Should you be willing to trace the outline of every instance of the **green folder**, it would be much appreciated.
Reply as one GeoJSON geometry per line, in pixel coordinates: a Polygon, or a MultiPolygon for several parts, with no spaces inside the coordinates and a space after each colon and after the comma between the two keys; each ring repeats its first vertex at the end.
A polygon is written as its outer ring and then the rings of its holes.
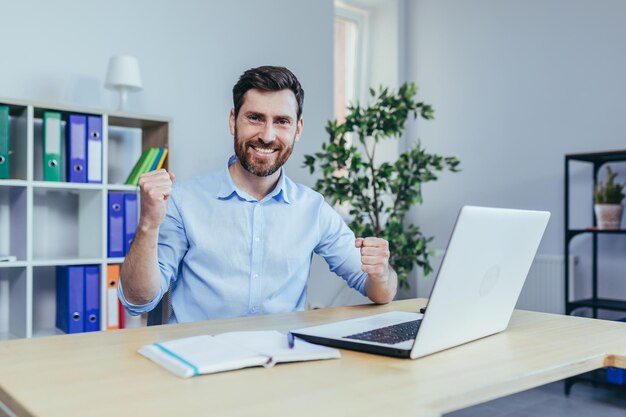
{"type": "Polygon", "coordinates": [[[138,183],[139,176],[144,173],[149,171],[159,151],[159,148],[149,148],[144,151],[135,165],[129,176],[124,184],[131,185],[137,185],[138,183]]]}
{"type": "Polygon", "coordinates": [[[149,170],[151,171],[156,170],[160,160],[164,152],[164,149],[166,148],[157,148],[158,150],[157,154],[153,160],[153,164],[151,166],[149,170]]]}
{"type": "Polygon", "coordinates": [[[140,170],[139,175],[153,170],[153,166],[155,165],[155,161],[157,157],[158,157],[160,153],[162,148],[151,148],[151,149],[145,161],[140,170]]]}
{"type": "Polygon", "coordinates": [[[9,165],[10,131],[9,108],[6,106],[0,106],[0,179],[9,179],[9,165]]]}
{"type": "Polygon", "coordinates": [[[56,112],[44,112],[43,117],[43,177],[44,181],[62,181],[61,172],[62,174],[61,165],[62,133],[61,114],[56,112]]]}

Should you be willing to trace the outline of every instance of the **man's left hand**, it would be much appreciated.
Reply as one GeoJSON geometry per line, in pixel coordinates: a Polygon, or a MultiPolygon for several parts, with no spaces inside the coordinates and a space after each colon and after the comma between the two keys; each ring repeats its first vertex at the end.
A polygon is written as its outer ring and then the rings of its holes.
{"type": "Polygon", "coordinates": [[[367,273],[369,278],[378,282],[386,282],[389,278],[390,274],[389,259],[390,254],[388,241],[384,239],[375,237],[368,237],[364,238],[357,238],[355,242],[355,246],[360,249],[361,256],[362,270],[367,273]]]}

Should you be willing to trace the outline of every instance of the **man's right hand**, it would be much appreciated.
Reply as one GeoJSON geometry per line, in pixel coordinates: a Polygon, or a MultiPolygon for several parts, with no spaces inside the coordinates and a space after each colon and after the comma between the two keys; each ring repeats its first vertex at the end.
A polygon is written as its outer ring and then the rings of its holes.
{"type": "Polygon", "coordinates": [[[139,227],[148,230],[158,228],[166,213],[167,201],[171,193],[172,185],[175,178],[174,174],[163,169],[159,169],[141,175],[138,180],[140,191],[141,211],[139,227]]]}

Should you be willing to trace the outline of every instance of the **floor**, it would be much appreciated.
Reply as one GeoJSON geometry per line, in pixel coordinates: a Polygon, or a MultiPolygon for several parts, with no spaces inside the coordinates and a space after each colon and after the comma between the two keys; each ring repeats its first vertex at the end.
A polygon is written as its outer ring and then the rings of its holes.
{"type": "Polygon", "coordinates": [[[577,383],[573,385],[570,397],[565,397],[563,389],[563,381],[550,384],[451,413],[444,415],[448,417],[588,417],[626,417],[626,388],[620,391],[595,388],[589,383],[577,383]]]}

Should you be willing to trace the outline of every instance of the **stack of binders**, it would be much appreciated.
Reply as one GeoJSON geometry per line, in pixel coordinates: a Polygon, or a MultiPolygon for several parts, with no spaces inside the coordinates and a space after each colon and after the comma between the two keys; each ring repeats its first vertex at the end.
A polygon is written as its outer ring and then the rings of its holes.
{"type": "MultiPolygon", "coordinates": [[[[102,118],[98,116],[74,114],[70,114],[67,121],[67,130],[65,164],[65,178],[67,182],[82,183],[102,183],[102,118]]],[[[43,177],[44,181],[63,181],[63,162],[62,158],[63,138],[62,113],[54,112],[44,112],[43,119],[43,152],[44,158],[43,177]]]]}
{"type": "Polygon", "coordinates": [[[109,258],[123,257],[127,254],[137,229],[139,215],[137,194],[133,192],[108,192],[108,241],[107,250],[109,258]]]}
{"type": "Polygon", "coordinates": [[[100,267],[96,265],[73,265],[69,266],[57,266],[56,271],[56,327],[66,333],[78,333],[96,331],[100,331],[100,267]]]}
{"type": "Polygon", "coordinates": [[[128,177],[125,184],[130,185],[137,185],[140,175],[163,167],[168,152],[168,148],[149,148],[144,150],[128,177]]]}
{"type": "Polygon", "coordinates": [[[10,158],[9,160],[10,144],[10,128],[9,107],[0,104],[0,179],[9,179],[10,173],[9,168],[10,158]]]}
{"type": "MultiPolygon", "coordinates": [[[[100,299],[100,265],[73,265],[69,266],[56,266],[56,327],[65,333],[69,334],[86,332],[99,331],[101,326],[100,316],[101,312],[100,299]]],[[[117,295],[120,271],[120,264],[107,265],[106,309],[106,321],[104,327],[108,330],[125,328],[125,311],[117,295]]]]}

